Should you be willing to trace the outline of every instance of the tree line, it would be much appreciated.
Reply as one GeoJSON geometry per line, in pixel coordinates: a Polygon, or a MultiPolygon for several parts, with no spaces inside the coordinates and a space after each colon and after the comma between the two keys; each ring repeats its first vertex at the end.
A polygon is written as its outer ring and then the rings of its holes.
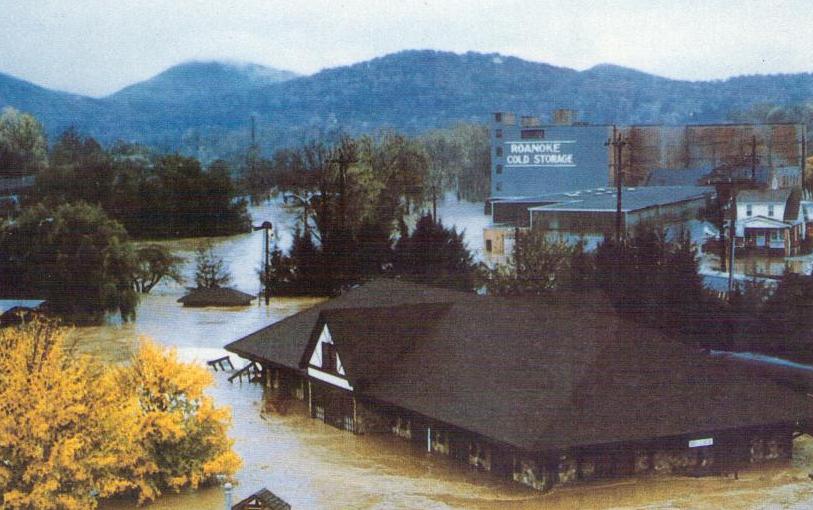
{"type": "MultiPolygon", "coordinates": [[[[483,125],[460,123],[450,128],[433,130],[416,137],[411,137],[392,131],[384,130],[375,134],[359,136],[354,138],[340,135],[324,138],[329,141],[350,140],[366,154],[355,164],[369,166],[372,172],[382,172],[396,164],[404,179],[414,185],[421,184],[425,198],[438,200],[447,191],[455,192],[458,197],[471,201],[483,201],[488,195],[490,188],[490,145],[487,128],[483,125]]],[[[311,142],[299,147],[287,147],[275,151],[270,158],[262,158],[257,147],[250,148],[245,161],[242,174],[242,183],[246,193],[257,199],[275,188],[284,191],[300,191],[315,188],[313,167],[316,162],[314,158],[314,145],[334,145],[329,142],[311,142]]]]}
{"type": "Polygon", "coordinates": [[[553,300],[564,299],[573,293],[602,292],[622,316],[668,333],[697,348],[760,352],[812,363],[810,331],[813,325],[813,276],[786,273],[774,291],[754,282],[737,285],[731,295],[722,297],[706,288],[699,273],[695,247],[686,239],[669,241],[657,231],[641,230],[620,243],[606,238],[593,253],[585,252],[583,244],[551,239],[541,230],[517,231],[513,255],[508,264],[480,272],[481,283],[491,295],[522,296],[553,300]]]}

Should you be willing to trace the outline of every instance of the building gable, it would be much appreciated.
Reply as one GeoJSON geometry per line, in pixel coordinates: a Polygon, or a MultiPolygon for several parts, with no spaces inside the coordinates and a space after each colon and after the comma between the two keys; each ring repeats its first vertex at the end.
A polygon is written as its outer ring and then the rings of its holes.
{"type": "Polygon", "coordinates": [[[313,346],[310,350],[310,354],[307,369],[309,375],[313,377],[338,387],[352,391],[354,389],[347,379],[346,373],[337,350],[327,323],[323,323],[321,331],[313,346]]]}

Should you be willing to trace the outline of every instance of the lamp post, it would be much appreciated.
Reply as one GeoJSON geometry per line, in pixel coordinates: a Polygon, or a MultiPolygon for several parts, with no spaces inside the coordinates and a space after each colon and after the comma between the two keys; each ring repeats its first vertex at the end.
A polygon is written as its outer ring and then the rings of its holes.
{"type": "Polygon", "coordinates": [[[225,510],[232,510],[232,484],[228,482],[224,483],[225,506],[225,510]]]}
{"type": "Polygon", "coordinates": [[[270,285],[269,287],[270,279],[270,233],[273,227],[272,223],[269,221],[265,221],[261,225],[252,227],[254,231],[263,230],[264,232],[263,238],[264,242],[263,251],[264,256],[263,273],[263,292],[265,299],[265,304],[268,305],[270,298],[270,285]]]}

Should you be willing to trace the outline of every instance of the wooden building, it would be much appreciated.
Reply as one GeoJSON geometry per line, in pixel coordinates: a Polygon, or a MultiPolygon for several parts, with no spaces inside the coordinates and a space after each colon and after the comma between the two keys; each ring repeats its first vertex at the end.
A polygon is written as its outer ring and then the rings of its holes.
{"type": "Polygon", "coordinates": [[[466,294],[381,279],[229,344],[226,349],[262,363],[271,380],[284,373],[294,390],[304,384],[311,416],[355,433],[386,432],[417,443],[430,452],[446,456],[544,491],[555,483],[645,473],[715,474],[766,461],[789,461],[793,436],[813,415],[813,402],[803,396],[688,348],[662,334],[622,320],[599,295],[580,296],[571,302],[546,304],[466,294]]]}

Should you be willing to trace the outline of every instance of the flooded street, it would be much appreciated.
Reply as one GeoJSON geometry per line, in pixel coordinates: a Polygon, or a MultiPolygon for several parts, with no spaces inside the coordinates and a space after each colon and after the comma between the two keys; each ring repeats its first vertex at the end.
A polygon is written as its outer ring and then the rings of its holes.
{"type": "MultiPolygon", "coordinates": [[[[772,508],[809,508],[813,503],[813,484],[806,474],[813,469],[813,440],[805,437],[798,440],[793,468],[778,468],[742,473],[739,480],[720,478],[650,478],[617,480],[556,489],[545,495],[426,453],[421,448],[385,435],[354,436],[308,418],[306,405],[297,402],[284,416],[261,413],[263,395],[260,385],[227,383],[228,373],[218,372],[209,391],[219,405],[231,406],[233,417],[232,436],[244,466],[237,474],[234,502],[265,486],[300,510],[337,509],[536,509],[633,508],[663,509],[772,508]]],[[[135,323],[123,325],[113,319],[105,326],[78,328],[72,333],[80,348],[110,362],[125,362],[143,334],[164,345],[177,347],[182,359],[199,363],[225,355],[222,345],[319,302],[317,298],[273,298],[268,306],[263,303],[235,309],[185,309],[175,301],[185,293],[183,286],[162,284],[142,300],[135,323]]],[[[256,273],[261,261],[262,232],[212,240],[215,252],[224,257],[234,277],[234,287],[255,294],[259,288],[256,273]]],[[[482,204],[456,204],[453,200],[443,204],[439,211],[446,224],[466,228],[466,239],[474,251],[482,248],[482,227],[488,219],[482,213],[482,204]]],[[[223,492],[218,486],[187,494],[166,495],[147,508],[166,510],[223,508],[223,492]]],[[[288,247],[294,217],[273,202],[250,209],[255,222],[273,221],[281,247],[288,247]]],[[[167,242],[188,259],[186,274],[193,272],[195,240],[167,242]]],[[[109,501],[100,508],[118,510],[138,508],[132,501],[109,501]]],[[[231,356],[238,369],[245,362],[231,356]]]]}

